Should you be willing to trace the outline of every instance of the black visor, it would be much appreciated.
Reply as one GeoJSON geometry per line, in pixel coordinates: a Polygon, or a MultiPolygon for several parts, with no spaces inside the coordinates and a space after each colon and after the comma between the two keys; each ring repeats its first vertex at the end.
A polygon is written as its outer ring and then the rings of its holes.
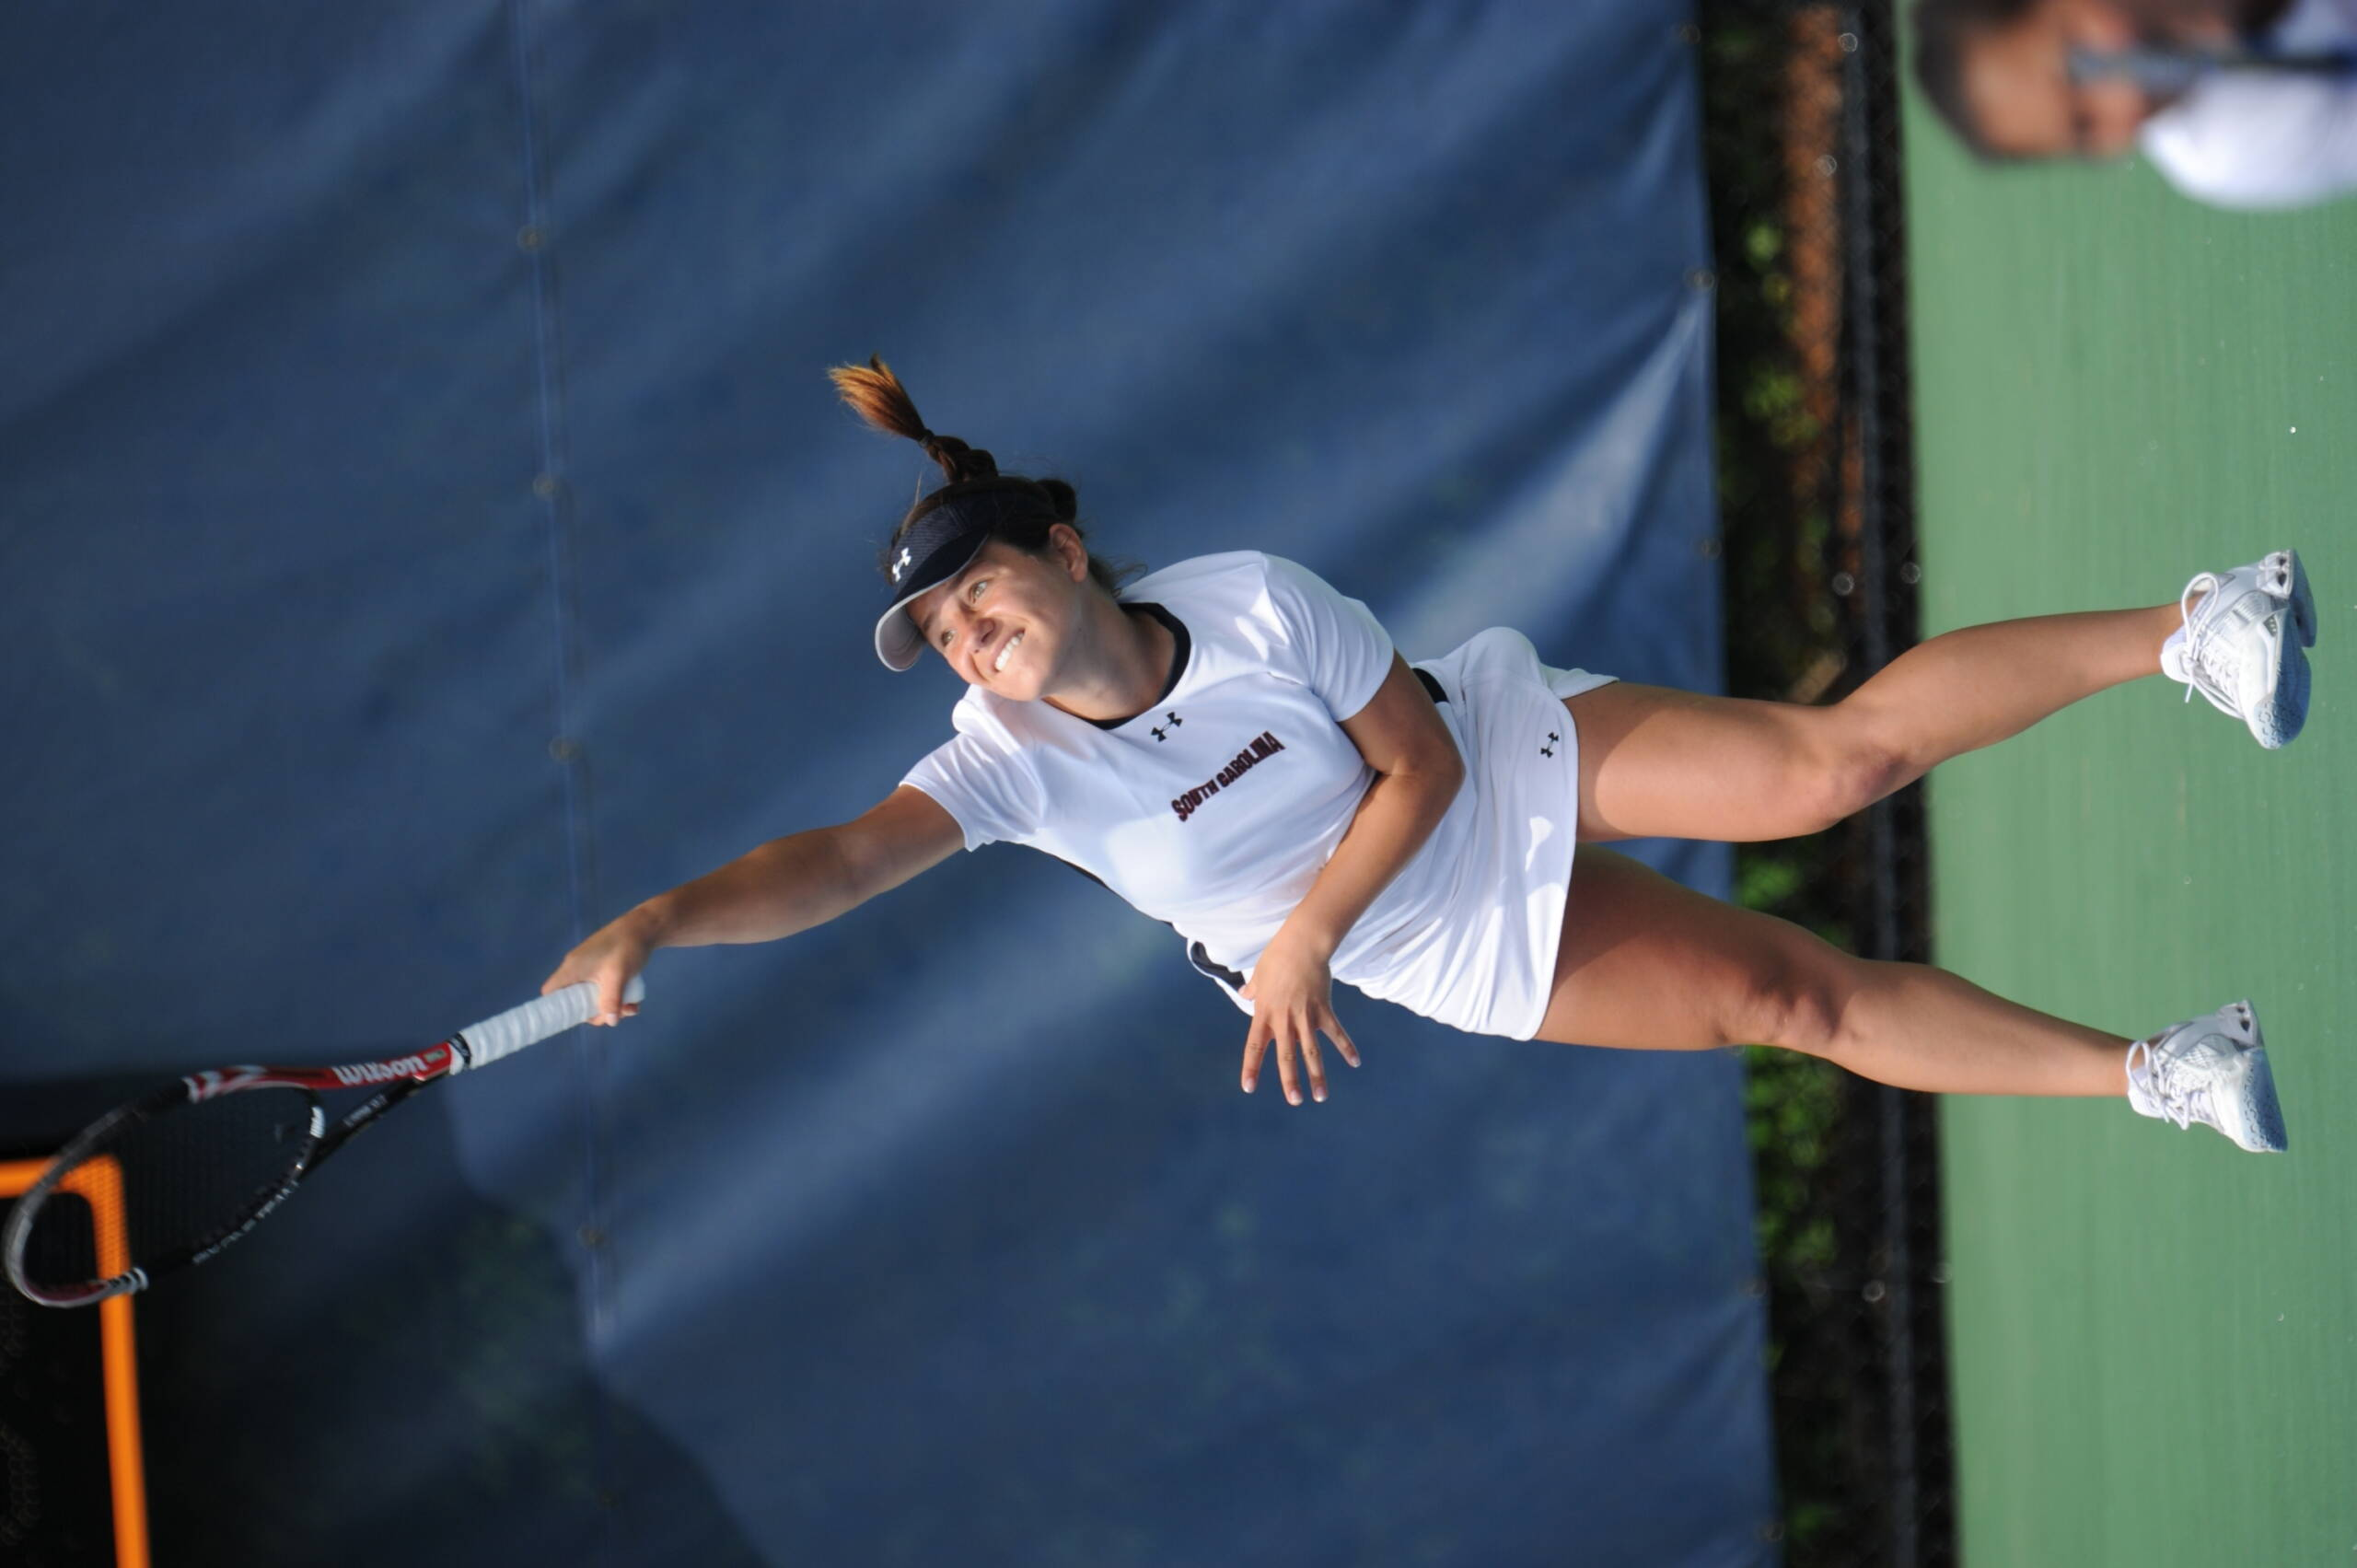
{"type": "Polygon", "coordinates": [[[921,517],[902,536],[888,563],[891,600],[875,625],[875,646],[881,662],[896,672],[908,670],[919,660],[924,641],[907,608],[912,600],[960,573],[974,560],[1002,521],[1036,516],[1044,501],[1008,485],[949,496],[921,517]]]}

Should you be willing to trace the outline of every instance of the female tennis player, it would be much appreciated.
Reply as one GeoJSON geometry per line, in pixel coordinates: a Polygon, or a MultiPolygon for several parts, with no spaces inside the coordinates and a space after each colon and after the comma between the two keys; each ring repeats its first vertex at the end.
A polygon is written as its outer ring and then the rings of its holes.
{"type": "Polygon", "coordinates": [[[774,940],[819,925],[967,849],[999,840],[1029,844],[1074,865],[1183,935],[1191,959],[1250,1013],[1240,1081],[1251,1092],[1271,1046],[1287,1102],[1327,1096],[1320,1034],[1354,1067],[1361,1060],[1330,1000],[1333,980],[1470,1032],[1611,1047],[1683,1051],[1758,1042],[1816,1054],[1883,1084],[1945,1093],[2126,1097],[2144,1115],[2215,1127],[2248,1150],[2282,1149],[2285,1136],[2256,1015],[2242,1002],[2136,1040],[2038,1013],[1930,966],[1855,958],[1794,924],[1698,894],[1602,844],[1640,835],[1760,842],[1822,830],[1957,754],[1993,743],[2097,691],[2164,670],[2245,720],[2263,746],[2289,741],[2305,717],[2314,610],[2293,553],[2194,579],[2177,604],[2014,621],[1959,630],[1913,647],[1840,702],[1821,708],[1699,695],[1544,666],[1519,633],[1492,628],[1443,656],[1411,666],[1367,609],[1294,563],[1249,551],[1185,560],[1128,586],[1086,548],[1070,485],[999,473],[990,454],[929,430],[892,372],[874,361],[831,372],[845,399],[874,427],[920,442],[947,477],[902,518],[882,557],[890,590],[873,641],[888,668],[906,671],[930,649],[968,685],[952,715],[956,733],[862,817],[776,840],[630,911],[570,952],[542,989],[594,981],[604,1024],[635,1012],[621,991],[658,947],[774,940]]]}

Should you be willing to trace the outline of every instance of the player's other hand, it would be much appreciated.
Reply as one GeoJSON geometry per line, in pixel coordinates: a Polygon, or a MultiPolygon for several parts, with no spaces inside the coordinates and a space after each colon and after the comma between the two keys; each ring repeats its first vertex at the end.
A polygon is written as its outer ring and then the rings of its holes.
{"type": "Polygon", "coordinates": [[[576,983],[589,982],[598,986],[598,1008],[587,1022],[610,1026],[639,1012],[639,1005],[623,1001],[624,986],[643,970],[655,947],[633,913],[609,923],[571,951],[540,988],[543,995],[576,983]]]}
{"type": "Polygon", "coordinates": [[[1317,1038],[1322,1031],[1353,1068],[1361,1065],[1357,1051],[1331,1006],[1331,974],[1325,956],[1292,941],[1282,930],[1262,955],[1241,995],[1254,1004],[1253,1018],[1243,1055],[1241,1086],[1248,1094],[1254,1090],[1265,1055],[1274,1044],[1281,1083],[1289,1104],[1303,1103],[1302,1076],[1306,1075],[1309,1098],[1322,1102],[1327,1097],[1327,1082],[1317,1038]]]}

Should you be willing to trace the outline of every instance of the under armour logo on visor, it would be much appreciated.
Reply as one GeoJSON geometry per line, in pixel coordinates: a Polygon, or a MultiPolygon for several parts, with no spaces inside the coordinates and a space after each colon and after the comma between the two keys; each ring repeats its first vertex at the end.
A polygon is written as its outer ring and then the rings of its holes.
{"type": "Polygon", "coordinates": [[[897,584],[910,564],[912,552],[905,547],[892,564],[892,579],[897,584]]]}

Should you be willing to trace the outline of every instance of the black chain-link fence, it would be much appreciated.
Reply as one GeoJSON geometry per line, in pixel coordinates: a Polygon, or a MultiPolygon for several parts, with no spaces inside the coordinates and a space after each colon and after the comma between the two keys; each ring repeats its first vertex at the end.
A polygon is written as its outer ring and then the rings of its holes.
{"type": "MultiPolygon", "coordinates": [[[[1726,564],[1731,691],[1807,703],[1837,700],[1912,643],[1916,633],[1913,481],[1894,6],[1701,0],[1692,34],[1700,57],[1719,288],[1718,443],[1726,564]]],[[[1935,1117],[1929,1098],[1874,1086],[1811,1058],[1754,1050],[1749,1085],[1786,1559],[1795,1568],[1928,1568],[1956,1561],[1935,1117]]],[[[1911,789],[1834,830],[1807,840],[1747,847],[1739,857],[1739,897],[1870,958],[1922,960],[1929,955],[1924,836],[1920,792],[1911,789]]]]}

